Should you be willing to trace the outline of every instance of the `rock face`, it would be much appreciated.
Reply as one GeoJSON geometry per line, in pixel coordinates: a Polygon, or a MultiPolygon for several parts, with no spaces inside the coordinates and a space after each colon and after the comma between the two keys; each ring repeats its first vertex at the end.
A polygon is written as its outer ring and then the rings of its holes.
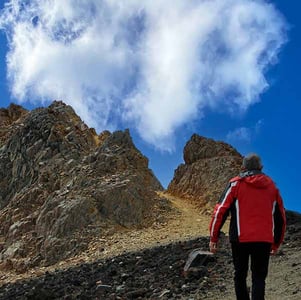
{"type": "Polygon", "coordinates": [[[216,141],[194,134],[184,148],[184,158],[185,164],[182,164],[175,170],[174,177],[168,187],[168,192],[171,194],[182,198],[189,199],[196,203],[199,208],[204,211],[208,210],[211,211],[211,207],[216,203],[230,178],[238,174],[241,166],[242,156],[231,146],[223,142],[216,141]]]}
{"type": "Polygon", "coordinates": [[[28,112],[28,111],[18,105],[12,104],[6,109],[2,108],[0,108],[0,147],[5,143],[7,139],[19,126],[18,120],[28,112]]]}
{"type": "Polygon", "coordinates": [[[48,265],[75,254],[84,249],[93,233],[89,228],[103,228],[109,224],[125,226],[144,226],[154,218],[155,213],[154,208],[157,197],[156,190],[162,190],[162,186],[148,167],[148,159],[142,155],[133,143],[128,130],[111,133],[106,131],[98,135],[77,116],[72,108],[59,101],[55,101],[48,108],[40,108],[29,112],[17,106],[10,106],[7,110],[1,109],[0,114],[1,138],[0,153],[0,263],[4,266],[16,263],[15,268],[21,269],[41,264],[48,265]]]}

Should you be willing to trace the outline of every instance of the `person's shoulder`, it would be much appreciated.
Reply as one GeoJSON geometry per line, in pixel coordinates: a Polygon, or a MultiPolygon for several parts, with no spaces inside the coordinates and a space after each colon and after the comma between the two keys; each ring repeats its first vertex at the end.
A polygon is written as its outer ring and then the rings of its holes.
{"type": "Polygon", "coordinates": [[[232,178],[229,180],[230,185],[231,184],[237,182],[241,180],[241,177],[240,176],[236,176],[232,178]]]}
{"type": "Polygon", "coordinates": [[[276,184],[274,180],[272,179],[273,178],[268,175],[264,173],[262,173],[262,174],[266,180],[270,182],[270,184],[276,186],[276,184]]]}

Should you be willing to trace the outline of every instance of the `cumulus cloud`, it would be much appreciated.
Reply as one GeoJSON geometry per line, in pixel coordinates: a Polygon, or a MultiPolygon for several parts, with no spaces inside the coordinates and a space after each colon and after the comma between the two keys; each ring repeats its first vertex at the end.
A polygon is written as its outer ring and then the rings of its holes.
{"type": "Polygon", "coordinates": [[[21,102],[29,101],[45,103],[54,99],[61,99],[71,105],[89,125],[101,130],[106,128],[113,129],[122,125],[134,127],[144,140],[164,150],[171,150],[176,132],[183,125],[201,118],[205,107],[233,112],[243,112],[256,101],[269,85],[264,76],[268,67],[277,61],[278,52],[285,41],[286,23],[271,3],[261,0],[208,0],[191,1],[175,0],[171,2],[163,0],[146,1],[136,0],[121,1],[113,0],[57,0],[33,1],[12,0],[7,2],[0,18],[0,27],[7,33],[9,49],[7,56],[8,78],[13,96],[21,102]]]}

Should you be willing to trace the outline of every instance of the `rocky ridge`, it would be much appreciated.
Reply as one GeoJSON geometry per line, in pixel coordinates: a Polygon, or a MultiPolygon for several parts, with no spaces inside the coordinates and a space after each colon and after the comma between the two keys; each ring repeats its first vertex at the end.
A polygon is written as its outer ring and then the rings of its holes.
{"type": "Polygon", "coordinates": [[[128,130],[111,133],[106,131],[98,135],[77,116],[72,108],[60,101],[54,101],[49,107],[36,109],[29,112],[17,106],[10,106],[7,110],[1,109],[0,188],[0,268],[15,268],[20,272],[37,265],[48,265],[77,254],[86,248],[92,235],[103,234],[109,226],[138,227],[145,226],[154,221],[161,202],[155,191],[162,190],[162,186],[148,167],[148,159],[134,146],[128,130]]]}
{"type": "Polygon", "coordinates": [[[175,171],[174,176],[168,187],[167,191],[172,195],[191,201],[197,205],[201,211],[211,213],[212,211],[212,206],[216,203],[230,178],[236,176],[239,172],[241,167],[242,157],[232,146],[226,143],[207,138],[194,134],[184,147],[183,155],[185,163],[180,165],[175,171]]]}

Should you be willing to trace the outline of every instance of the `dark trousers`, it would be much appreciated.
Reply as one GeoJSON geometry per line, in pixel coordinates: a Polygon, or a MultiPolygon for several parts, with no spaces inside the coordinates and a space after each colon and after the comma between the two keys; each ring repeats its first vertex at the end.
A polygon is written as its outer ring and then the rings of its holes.
{"type": "Polygon", "coordinates": [[[253,242],[251,243],[232,243],[232,254],[235,272],[234,279],[236,296],[237,300],[248,300],[250,299],[248,290],[246,282],[248,272],[249,264],[249,256],[251,259],[252,283],[252,300],[264,300],[265,288],[265,280],[268,273],[268,269],[271,245],[270,243],[260,242],[253,242]]]}

